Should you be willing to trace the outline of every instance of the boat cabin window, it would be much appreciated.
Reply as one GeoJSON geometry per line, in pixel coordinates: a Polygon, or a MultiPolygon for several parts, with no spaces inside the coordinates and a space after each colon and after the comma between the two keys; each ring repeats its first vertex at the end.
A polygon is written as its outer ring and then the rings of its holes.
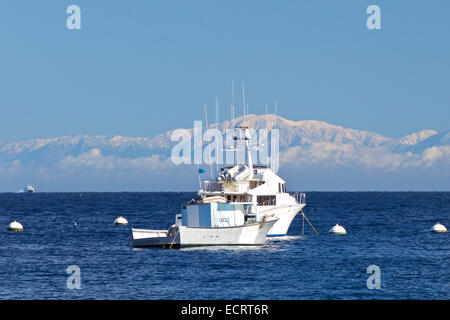
{"type": "Polygon", "coordinates": [[[279,193],[286,193],[286,191],[285,184],[283,184],[279,183],[278,185],[278,189],[279,193]]]}
{"type": "Polygon", "coordinates": [[[272,195],[268,196],[257,196],[257,205],[260,206],[276,205],[276,196],[272,195]]]}
{"type": "Polygon", "coordinates": [[[265,181],[257,180],[251,180],[249,186],[249,188],[250,190],[260,186],[261,185],[265,183],[265,181]]]}
{"type": "Polygon", "coordinates": [[[226,197],[227,201],[232,202],[250,202],[250,197],[247,195],[227,195],[226,197]]]}

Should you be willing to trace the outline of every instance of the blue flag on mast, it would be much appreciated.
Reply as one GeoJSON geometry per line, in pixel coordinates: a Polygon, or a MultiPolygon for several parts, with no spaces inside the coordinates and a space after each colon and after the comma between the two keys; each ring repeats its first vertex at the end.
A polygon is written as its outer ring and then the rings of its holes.
{"type": "Polygon", "coordinates": [[[199,170],[198,168],[198,173],[201,174],[201,173],[205,173],[205,170],[200,168],[199,170]]]}

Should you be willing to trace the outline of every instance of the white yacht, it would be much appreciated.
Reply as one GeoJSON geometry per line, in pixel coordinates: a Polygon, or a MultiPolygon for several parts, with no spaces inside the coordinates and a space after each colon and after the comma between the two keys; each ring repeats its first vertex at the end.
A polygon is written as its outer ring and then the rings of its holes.
{"type": "Polygon", "coordinates": [[[199,195],[203,200],[213,196],[222,196],[230,203],[251,203],[253,212],[259,217],[269,216],[273,215],[278,219],[268,232],[267,236],[272,237],[286,236],[289,228],[294,218],[306,205],[306,198],[304,193],[287,193],[285,185],[285,181],[275,174],[269,166],[253,166],[250,149],[248,142],[251,138],[247,127],[243,126],[237,128],[244,134],[234,140],[245,140],[245,144],[247,156],[247,163],[245,164],[221,168],[216,180],[209,180],[202,181],[202,188],[199,192],[199,195]]]}
{"type": "Polygon", "coordinates": [[[291,194],[287,193],[285,187],[285,181],[280,178],[268,166],[253,166],[249,144],[250,138],[248,128],[242,126],[238,128],[239,135],[234,137],[235,141],[244,139],[247,163],[221,168],[215,180],[205,180],[201,182],[201,188],[198,193],[199,199],[193,199],[183,206],[180,213],[175,215],[175,223],[167,230],[132,229],[132,243],[134,247],[161,246],[170,248],[174,247],[216,245],[261,245],[265,243],[267,236],[282,236],[286,235],[290,225],[296,215],[305,205],[305,197],[304,193],[291,194]]]}
{"type": "Polygon", "coordinates": [[[29,193],[33,193],[35,192],[35,188],[31,185],[28,184],[24,189],[24,192],[29,193]]]}
{"type": "Polygon", "coordinates": [[[250,167],[246,165],[238,165],[236,166],[222,168],[219,177],[227,176],[230,177],[223,181],[203,181],[203,189],[199,191],[199,196],[204,200],[208,199],[213,196],[222,196],[229,203],[251,203],[253,213],[260,217],[267,215],[274,215],[278,220],[271,228],[266,236],[271,237],[275,237],[286,236],[289,228],[294,218],[305,206],[305,193],[297,193],[291,194],[286,191],[285,182],[268,167],[264,166],[256,166],[250,167]],[[232,172],[241,172],[239,177],[233,177],[232,172]]]}

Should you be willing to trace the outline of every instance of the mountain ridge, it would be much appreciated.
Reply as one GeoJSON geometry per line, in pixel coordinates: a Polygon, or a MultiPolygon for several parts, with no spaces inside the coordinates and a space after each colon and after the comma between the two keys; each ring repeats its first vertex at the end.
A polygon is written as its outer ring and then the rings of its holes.
{"type": "MultiPolygon", "coordinates": [[[[279,164],[280,176],[289,179],[290,188],[352,189],[371,188],[382,190],[404,188],[409,185],[422,190],[448,190],[450,178],[450,130],[439,132],[432,130],[424,130],[398,138],[390,138],[374,132],[346,128],[321,121],[309,120],[293,121],[272,115],[254,115],[250,115],[210,125],[210,127],[224,129],[246,124],[256,129],[273,128],[279,129],[279,164]]],[[[41,139],[32,139],[20,142],[0,143],[0,190],[11,191],[11,185],[21,186],[31,183],[38,186],[39,190],[62,190],[69,191],[77,189],[95,190],[134,190],[138,187],[143,190],[188,190],[198,183],[198,165],[176,165],[171,158],[172,148],[180,142],[170,140],[174,129],[151,137],[133,137],[118,135],[93,135],[81,134],[41,139]]],[[[265,164],[268,156],[258,152],[253,159],[253,164],[265,164]]],[[[211,176],[215,166],[208,166],[204,157],[203,168],[211,176]]],[[[193,129],[185,129],[192,135],[193,129]]],[[[267,154],[271,148],[267,144],[267,154]]]]}
{"type": "MultiPolygon", "coordinates": [[[[210,125],[211,128],[228,129],[241,125],[246,125],[257,130],[265,128],[271,129],[276,128],[280,130],[280,149],[284,150],[293,147],[327,142],[339,145],[351,145],[355,147],[382,148],[395,152],[411,152],[416,153],[432,147],[450,144],[450,130],[439,133],[433,130],[423,130],[397,139],[384,136],[375,132],[347,128],[322,121],[312,120],[305,120],[295,121],[286,119],[280,116],[270,115],[251,115],[241,116],[232,121],[227,121],[210,125]]],[[[134,137],[118,135],[111,136],[105,135],[96,135],[78,134],[73,136],[69,135],[44,139],[39,138],[18,142],[12,142],[8,143],[0,142],[0,159],[12,159],[26,153],[31,154],[36,154],[48,152],[52,153],[57,152],[61,153],[78,154],[97,148],[106,154],[119,153],[130,157],[147,156],[157,153],[166,154],[174,144],[170,139],[173,129],[152,137],[134,137]]]]}

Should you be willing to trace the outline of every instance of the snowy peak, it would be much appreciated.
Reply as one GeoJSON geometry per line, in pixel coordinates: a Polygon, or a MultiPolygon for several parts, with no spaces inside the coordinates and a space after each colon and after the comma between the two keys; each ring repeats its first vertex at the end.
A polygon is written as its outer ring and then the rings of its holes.
{"type": "MultiPolygon", "coordinates": [[[[280,130],[281,147],[288,147],[294,144],[298,145],[305,144],[309,144],[319,142],[330,142],[342,144],[353,144],[363,146],[368,146],[373,147],[385,144],[394,143],[393,139],[372,132],[349,129],[322,121],[310,120],[294,121],[288,120],[280,116],[276,116],[272,114],[267,115],[255,115],[251,114],[244,117],[242,116],[236,119],[231,123],[227,121],[220,126],[222,129],[235,127],[241,125],[245,125],[251,128],[258,129],[268,128],[270,130],[275,127],[280,130]]],[[[217,127],[216,123],[214,126],[217,127]]]]}
{"type": "Polygon", "coordinates": [[[422,152],[429,148],[442,146],[441,147],[447,146],[445,147],[450,147],[450,130],[446,130],[446,131],[434,134],[427,138],[411,146],[408,150],[408,151],[416,153],[422,152]]]}
{"type": "Polygon", "coordinates": [[[409,145],[414,145],[422,141],[427,139],[432,136],[437,134],[439,132],[432,130],[424,130],[417,133],[412,133],[414,134],[407,135],[400,139],[399,142],[400,144],[409,145]]]}
{"type": "MultiPolygon", "coordinates": [[[[440,133],[433,130],[426,130],[411,134],[399,139],[394,139],[372,132],[346,128],[321,121],[309,120],[293,121],[272,114],[264,115],[250,114],[236,118],[232,121],[227,121],[210,125],[222,130],[244,125],[254,129],[278,129],[280,133],[280,151],[288,153],[289,150],[303,148],[304,152],[308,148],[317,152],[324,148],[329,148],[333,150],[358,150],[359,154],[364,154],[365,150],[377,150],[383,152],[403,153],[408,152],[419,153],[434,146],[448,146],[450,142],[450,130],[440,133]]],[[[69,156],[76,157],[96,149],[104,156],[115,156],[123,158],[135,158],[159,155],[169,158],[172,147],[176,142],[171,141],[171,135],[173,131],[168,131],[152,138],[146,137],[130,137],[118,135],[112,136],[78,134],[74,136],[65,136],[46,139],[33,139],[28,141],[7,143],[0,143],[0,162],[19,160],[25,162],[32,162],[53,163],[69,156]]]]}

